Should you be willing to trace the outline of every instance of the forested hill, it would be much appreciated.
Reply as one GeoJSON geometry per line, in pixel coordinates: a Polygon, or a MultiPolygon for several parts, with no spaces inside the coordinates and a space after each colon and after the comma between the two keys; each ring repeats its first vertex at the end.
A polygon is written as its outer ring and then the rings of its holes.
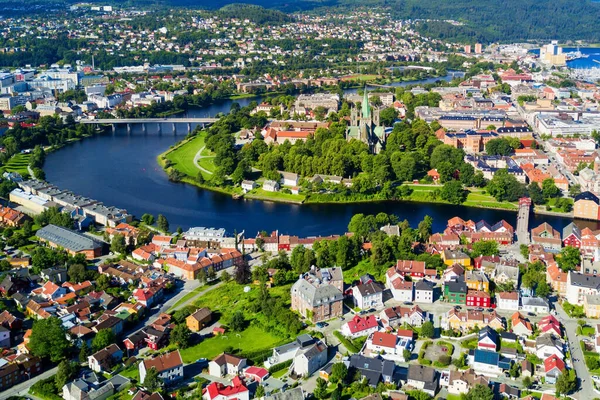
{"type": "Polygon", "coordinates": [[[600,42],[600,3],[594,3],[588,0],[293,0],[215,0],[210,2],[210,7],[206,0],[163,0],[172,4],[216,8],[235,2],[251,3],[287,12],[315,9],[326,7],[335,7],[341,10],[359,7],[371,8],[379,6],[388,7],[397,18],[428,19],[450,19],[462,22],[461,26],[445,23],[433,22],[423,23],[420,30],[424,33],[439,38],[470,42],[479,41],[486,43],[498,41],[503,42],[538,39],[547,40],[551,39],[570,40],[580,39],[592,42],[600,42]]]}
{"type": "Polygon", "coordinates": [[[247,19],[259,25],[270,24],[279,24],[289,22],[293,19],[290,16],[280,11],[271,9],[266,9],[260,6],[254,5],[236,3],[225,6],[218,11],[219,15],[230,18],[247,19]]]}

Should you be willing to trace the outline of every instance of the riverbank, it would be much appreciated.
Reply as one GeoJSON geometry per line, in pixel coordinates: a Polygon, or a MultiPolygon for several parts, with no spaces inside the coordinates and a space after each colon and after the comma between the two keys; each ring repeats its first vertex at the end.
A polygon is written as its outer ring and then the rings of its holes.
{"type": "MultiPolygon", "coordinates": [[[[318,204],[346,204],[379,203],[389,201],[412,203],[453,205],[439,197],[439,192],[443,186],[434,184],[425,184],[403,183],[403,186],[410,188],[410,194],[402,197],[386,197],[380,192],[372,194],[353,193],[349,195],[341,193],[304,193],[294,194],[282,191],[274,192],[265,191],[260,187],[246,193],[238,186],[217,186],[207,183],[216,169],[213,154],[205,148],[205,133],[201,132],[197,135],[183,140],[168,149],[157,157],[157,162],[173,181],[187,183],[199,188],[229,195],[237,199],[244,199],[284,203],[313,205],[318,204]],[[179,175],[173,173],[177,171],[179,175]]],[[[518,202],[499,202],[484,189],[480,188],[467,188],[468,192],[466,200],[459,205],[474,208],[518,212],[518,202]]],[[[573,213],[567,213],[551,211],[536,207],[534,214],[573,218],[573,213]]],[[[263,179],[259,178],[256,182],[260,185],[263,179]]]]}

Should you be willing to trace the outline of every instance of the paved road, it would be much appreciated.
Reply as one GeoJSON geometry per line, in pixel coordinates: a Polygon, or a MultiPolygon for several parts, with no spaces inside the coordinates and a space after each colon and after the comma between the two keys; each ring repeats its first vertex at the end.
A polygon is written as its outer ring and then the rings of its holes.
{"type": "Polygon", "coordinates": [[[569,317],[558,303],[555,303],[557,314],[560,322],[564,325],[569,344],[573,366],[580,381],[579,390],[573,394],[573,397],[582,400],[590,400],[599,397],[592,388],[592,381],[586,365],[580,344],[580,339],[577,335],[576,330],[578,326],[577,320],[569,317]]]}

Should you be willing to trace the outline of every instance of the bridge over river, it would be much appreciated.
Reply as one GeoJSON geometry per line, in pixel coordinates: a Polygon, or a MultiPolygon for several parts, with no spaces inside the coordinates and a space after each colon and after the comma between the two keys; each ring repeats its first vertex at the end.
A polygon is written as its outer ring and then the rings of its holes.
{"type": "Polygon", "coordinates": [[[192,129],[192,124],[202,125],[204,127],[209,124],[216,122],[218,118],[185,117],[184,117],[180,118],[127,118],[105,119],[83,119],[78,122],[82,124],[92,124],[99,125],[97,124],[111,125],[114,133],[117,125],[127,125],[127,132],[131,132],[132,125],[142,125],[142,132],[146,132],[146,124],[157,124],[159,132],[161,132],[163,124],[172,124],[172,128],[174,133],[176,132],[176,124],[187,124],[187,128],[188,134],[192,129]]]}

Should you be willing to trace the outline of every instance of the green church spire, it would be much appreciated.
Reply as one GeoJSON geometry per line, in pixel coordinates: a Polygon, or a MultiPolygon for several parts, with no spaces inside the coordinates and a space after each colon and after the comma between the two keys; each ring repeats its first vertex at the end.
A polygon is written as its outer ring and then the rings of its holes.
{"type": "Polygon", "coordinates": [[[369,119],[371,114],[366,84],[365,86],[363,100],[361,105],[362,107],[362,118],[365,119],[369,119]]]}

